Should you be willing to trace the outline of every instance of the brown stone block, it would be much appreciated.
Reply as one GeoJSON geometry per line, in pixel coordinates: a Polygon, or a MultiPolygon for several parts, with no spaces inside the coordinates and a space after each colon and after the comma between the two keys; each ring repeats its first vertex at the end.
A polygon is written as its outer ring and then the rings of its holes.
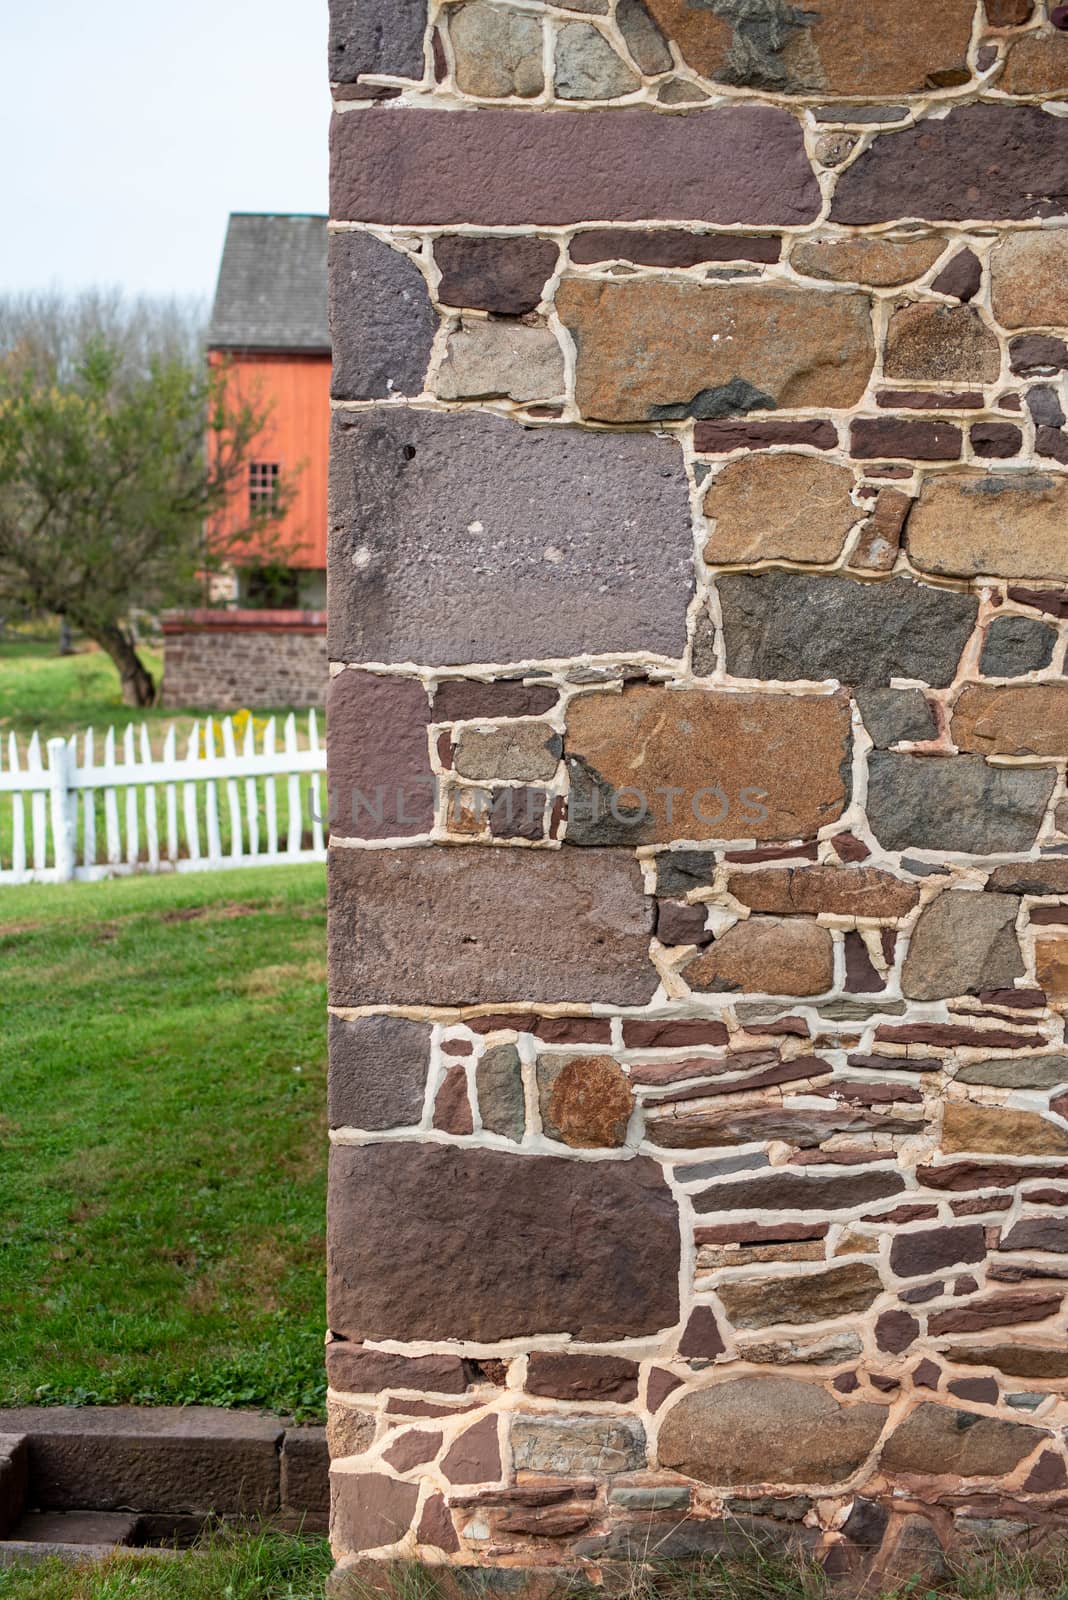
{"type": "Polygon", "coordinates": [[[409,1528],[419,1496],[419,1486],[376,1472],[355,1473],[331,1469],[332,1508],[331,1517],[331,1537],[335,1548],[344,1551],[360,1551],[394,1544],[402,1540],[409,1528]]]}
{"type": "Polygon", "coordinates": [[[1056,326],[1062,322],[1064,314],[1063,289],[1068,262],[1068,229],[1058,229],[1010,234],[998,241],[991,254],[991,285],[993,314],[1005,329],[1056,326]]]}
{"type": "Polygon", "coordinates": [[[838,442],[838,430],[833,422],[815,419],[775,419],[764,421],[750,421],[730,420],[697,422],[694,431],[695,450],[714,454],[740,450],[762,450],[781,445],[803,445],[822,450],[834,449],[838,442]]]}
{"type": "Polygon", "coordinates": [[[777,227],[812,222],[821,206],[818,185],[804,151],[801,127],[793,116],[775,107],[712,108],[697,118],[666,116],[645,109],[627,109],[592,118],[583,112],[530,113],[503,109],[335,116],[332,129],[331,207],[334,218],[391,224],[560,225],[598,220],[623,222],[656,219],[777,227]]]}
{"type": "Polygon", "coordinates": [[[281,1457],[281,1504],[284,1509],[293,1511],[328,1512],[330,1503],[329,1476],[330,1459],[325,1428],[312,1426],[287,1428],[284,1438],[281,1457]]]}
{"type": "Polygon", "coordinates": [[[895,457],[919,461],[959,460],[962,446],[962,434],[959,428],[950,423],[921,421],[898,418],[861,418],[851,424],[850,451],[855,458],[868,460],[895,457]]]}
{"type": "Polygon", "coordinates": [[[703,75],[725,83],[788,94],[878,96],[918,92],[938,79],[939,73],[953,72],[953,81],[967,81],[965,59],[974,15],[969,0],[951,0],[940,8],[936,19],[922,0],[905,0],[875,17],[849,0],[825,0],[818,11],[775,11],[743,7],[717,10],[687,6],[684,0],[646,0],[663,33],[676,42],[686,62],[703,75]]]}
{"type": "Polygon", "coordinates": [[[555,707],[559,698],[559,688],[554,684],[525,683],[515,680],[500,679],[489,682],[459,678],[446,678],[437,683],[433,699],[433,721],[439,722],[526,717],[540,717],[555,707]]]}
{"type": "Polygon", "coordinates": [[[555,297],[559,316],[577,342],[576,399],[583,416],[616,422],[662,420],[690,416],[714,418],[759,408],[848,406],[861,399],[875,362],[869,298],[862,294],[821,295],[773,284],[714,285],[664,280],[611,281],[565,277],[555,297]]]}
{"type": "Polygon", "coordinates": [[[332,1388],[353,1393],[375,1394],[387,1389],[421,1390],[441,1394],[463,1394],[471,1382],[470,1368],[459,1357],[444,1355],[409,1357],[395,1353],[368,1349],[344,1340],[334,1340],[325,1347],[328,1379],[332,1388]]]}
{"type": "Polygon", "coordinates": [[[717,1184],[697,1195],[693,1203],[696,1214],[705,1216],[720,1212],[779,1209],[801,1212],[835,1211],[854,1207],[899,1194],[906,1185],[898,1172],[875,1170],[844,1175],[831,1172],[813,1175],[796,1171],[778,1169],[768,1174],[717,1184]]]}
{"type": "Polygon", "coordinates": [[[704,548],[704,560],[711,565],[747,563],[760,560],[783,559],[813,562],[834,562],[859,514],[850,497],[854,482],[851,469],[804,455],[753,453],[729,464],[712,480],[704,498],[704,514],[715,526],[704,548]]]}
{"type": "MultiPolygon", "coordinates": [[[[1068,937],[1048,937],[1036,941],[1035,948],[1036,973],[1052,1004],[1061,1007],[1068,998],[1068,937]]],[[[1063,1101],[1057,1108],[1063,1116],[1064,1110],[1063,1101]]]]}
{"type": "Polygon", "coordinates": [[[427,729],[430,721],[429,701],[423,685],[416,679],[348,671],[332,677],[327,696],[328,785],[331,823],[337,835],[375,839],[426,834],[434,822],[434,798],[427,729]]]}
{"type": "Polygon", "coordinates": [[[867,237],[839,238],[800,239],[795,245],[789,259],[796,272],[818,279],[854,283],[880,288],[901,286],[923,275],[937,260],[944,248],[944,241],[940,238],[899,241],[867,237]]]}
{"type": "Polygon", "coordinates": [[[1059,1312],[1062,1302],[1061,1293],[990,1295],[962,1307],[931,1313],[927,1328],[934,1337],[942,1334],[976,1332],[991,1328],[1045,1321],[1059,1312]]]}
{"type": "Polygon", "coordinates": [[[966,685],[956,703],[951,720],[952,736],[959,749],[989,756],[1043,756],[1062,757],[1068,754],[1068,684],[1049,683],[999,687],[977,684],[966,685]]]}
{"type": "Polygon", "coordinates": [[[633,686],[618,694],[592,692],[571,703],[564,752],[583,762],[600,789],[615,797],[617,812],[645,810],[627,830],[634,843],[685,838],[737,838],[781,839],[809,835],[840,816],[848,802],[849,701],[840,696],[784,696],[633,686]]]}
{"type": "Polygon", "coordinates": [[[636,861],[624,851],[571,852],[459,847],[423,847],[399,851],[333,850],[329,878],[331,937],[331,998],[334,1005],[399,1004],[455,1005],[507,1001],[588,1001],[640,1006],[651,998],[659,982],[647,955],[653,920],[636,861]]]}
{"type": "Polygon", "coordinates": [[[876,1268],[865,1263],[855,1263],[823,1272],[794,1277],[776,1276],[753,1282],[725,1280],[718,1284],[718,1294],[730,1323],[737,1329],[754,1329],[783,1324],[791,1325],[825,1321],[834,1318],[856,1316],[870,1307],[883,1288],[876,1268]]]}
{"type": "Polygon", "coordinates": [[[947,1104],[943,1116],[942,1147],[948,1153],[971,1151],[994,1155],[1033,1155],[1042,1156],[1068,1154],[1068,1131],[1035,1113],[1002,1107],[983,1106],[967,1102],[954,1101],[947,1104]]]}
{"type": "Polygon", "coordinates": [[[546,1136],[575,1148],[618,1148],[624,1144],[634,1101],[627,1077],[612,1057],[578,1057],[569,1061],[545,1058],[538,1061],[537,1074],[542,1130],[546,1136]]]}
{"type": "Polygon", "coordinates": [[[731,874],[727,883],[728,892],[751,910],[779,915],[827,913],[865,918],[902,918],[918,904],[919,891],[916,885],[875,868],[851,868],[814,865],[809,867],[761,870],[731,874]]]}
{"type": "Polygon", "coordinates": [[[445,235],[434,241],[434,256],[441,275],[437,298],[444,305],[484,310],[502,316],[519,316],[533,311],[541,299],[548,279],[556,270],[558,250],[555,242],[527,237],[510,238],[445,235]]]}
{"type": "Polygon", "coordinates": [[[715,1046],[728,1044],[729,1035],[726,1026],[720,1021],[699,1019],[669,1019],[647,1022],[627,1018],[623,1024],[623,1039],[625,1048],[663,1049],[704,1045],[715,1046]]]}
{"type": "MultiPolygon", "coordinates": [[[[998,340],[973,308],[921,302],[899,309],[892,316],[887,330],[883,372],[888,379],[927,382],[975,383],[997,381],[1002,361],[998,340]]],[[[913,454],[902,450],[886,450],[885,454],[913,454]]],[[[923,459],[939,459],[926,454],[923,459]]],[[[959,450],[949,454],[954,459],[959,450]]],[[[927,424],[933,430],[938,424],[927,424]]]]}
{"type": "Polygon", "coordinates": [[[1010,95],[1046,95],[1061,98],[1068,87],[1068,38],[1062,30],[1047,29],[1018,38],[1010,45],[1004,70],[997,87],[1010,95]]]}
{"type": "Polygon", "coordinates": [[[605,228],[580,232],[570,241],[570,259],[574,264],[581,265],[620,260],[655,266],[684,269],[706,262],[734,262],[774,263],[780,259],[781,236],[740,236],[736,234],[707,234],[676,230],[645,230],[605,228]]]}
{"type": "Polygon", "coordinates": [[[810,919],[755,916],[734,925],[718,938],[708,951],[686,966],[685,978],[692,990],[707,992],[745,991],[800,996],[822,994],[833,985],[833,946],[829,932],[810,919]]]}
{"type": "Polygon", "coordinates": [[[581,1355],[564,1352],[534,1352],[528,1358],[525,1387],[527,1392],[534,1395],[571,1401],[608,1401],[628,1403],[637,1397],[639,1367],[636,1362],[618,1357],[581,1355]]]}
{"type": "Polygon", "coordinates": [[[832,222],[863,225],[900,219],[1017,221],[1065,215],[1063,172],[1068,156],[1068,123],[1049,118],[1039,107],[977,104],[954,109],[943,119],[883,135],[841,176],[830,213],[832,222]]]}
{"type": "Polygon", "coordinates": [[[1043,1431],[1023,1424],[983,1417],[929,1400],[916,1408],[894,1431],[883,1450],[880,1464],[885,1471],[919,1474],[953,1475],[965,1478],[1000,1476],[1008,1472],[1044,1439],[1043,1431]]]}
{"type": "Polygon", "coordinates": [[[587,1343],[643,1336],[673,1325],[678,1316],[679,1228],[676,1207],[657,1163],[645,1158],[589,1161],[428,1144],[388,1144],[333,1148],[328,1209],[329,1324],[348,1338],[494,1341],[567,1332],[587,1343]]]}

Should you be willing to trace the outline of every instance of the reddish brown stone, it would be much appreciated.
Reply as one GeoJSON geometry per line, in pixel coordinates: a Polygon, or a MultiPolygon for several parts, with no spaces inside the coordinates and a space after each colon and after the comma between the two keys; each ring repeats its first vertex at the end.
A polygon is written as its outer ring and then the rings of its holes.
{"type": "Polygon", "coordinates": [[[877,391],[876,404],[881,408],[908,410],[927,410],[950,411],[984,409],[985,401],[982,391],[964,390],[953,391],[941,390],[903,390],[891,389],[877,391]]]}
{"type": "Polygon", "coordinates": [[[919,892],[917,885],[875,868],[852,870],[831,866],[814,865],[810,867],[762,870],[730,874],[726,889],[736,899],[754,911],[783,915],[824,913],[867,918],[898,918],[906,916],[918,904],[919,892]]]}
{"type": "Polygon", "coordinates": [[[920,238],[896,240],[870,236],[840,238],[817,237],[796,241],[791,254],[791,266],[799,273],[812,278],[887,288],[903,285],[920,277],[936,262],[945,247],[939,238],[920,238]]]}
{"type": "Polygon", "coordinates": [[[529,1394],[571,1401],[611,1401],[624,1404],[637,1398],[638,1365],[633,1361],[617,1357],[572,1354],[567,1352],[534,1352],[528,1358],[525,1388],[529,1394]]]}
{"type": "Polygon", "coordinates": [[[623,1022],[623,1039],[625,1048],[660,1049],[726,1045],[729,1039],[728,1030],[722,1022],[711,1020],[671,1019],[647,1022],[628,1018],[623,1022]]]}
{"type": "MultiPolygon", "coordinates": [[[[1045,95],[1059,97],[1063,95],[1068,78],[1068,40],[1064,38],[1063,26],[1055,30],[1047,29],[1030,33],[1010,42],[1004,71],[998,83],[998,88],[1012,95],[1045,95]]],[[[1068,15],[1062,7],[1054,7],[1050,14],[1050,21],[1062,22],[1068,15]]]]}
{"type": "Polygon", "coordinates": [[[781,236],[745,236],[734,234],[704,234],[672,230],[603,229],[581,231],[571,240],[570,257],[572,262],[579,265],[621,260],[647,265],[672,268],[688,268],[704,262],[743,261],[761,263],[777,263],[781,252],[781,236]]]}
{"type": "Polygon", "coordinates": [[[634,1102],[627,1078],[618,1064],[610,1057],[578,1057],[566,1062],[543,1057],[536,1066],[543,1132],[549,1138],[559,1140],[574,1148],[612,1148],[623,1146],[634,1102]]]}
{"type": "Polygon", "coordinates": [[[519,316],[534,310],[541,298],[547,281],[557,268],[558,248],[552,241],[526,237],[511,238],[493,237],[480,238],[460,235],[439,237],[434,243],[434,256],[442,277],[437,297],[445,305],[484,310],[498,315],[519,316]]]}
{"type": "Polygon", "coordinates": [[[791,114],[773,107],[708,109],[695,119],[640,109],[617,110],[606,117],[591,117],[582,111],[533,116],[524,111],[421,111],[418,117],[340,114],[333,121],[331,168],[332,213],[335,218],[388,224],[565,225],[602,217],[623,222],[651,218],[776,227],[811,222],[820,210],[820,189],[805,153],[801,126],[791,114]]]}
{"type": "Polygon", "coordinates": [[[462,1065],[448,1068],[436,1096],[434,1110],[434,1127],[440,1131],[462,1136],[471,1134],[473,1130],[473,1120],[468,1090],[466,1070],[462,1065]]]}
{"type": "Polygon", "coordinates": [[[869,994],[881,992],[885,987],[885,980],[874,967],[864,941],[857,932],[847,932],[844,939],[845,971],[845,988],[848,994],[869,994]]]}
{"type": "Polygon", "coordinates": [[[394,1442],[382,1453],[382,1459],[396,1471],[402,1474],[433,1459],[439,1450],[443,1437],[441,1431],[431,1431],[412,1428],[401,1431],[394,1442]]]}
{"type": "Polygon", "coordinates": [[[907,1045],[914,1044],[951,1048],[957,1046],[980,1049],[1004,1050],[1040,1048],[1046,1042],[1041,1035],[1013,1033],[1007,1030],[972,1028],[951,1024],[929,1023],[911,1024],[883,1024],[878,1027],[875,1034],[876,1042],[907,1045]]]}
{"type": "Polygon", "coordinates": [[[787,445],[804,445],[823,450],[834,449],[838,441],[837,427],[829,421],[814,419],[773,419],[766,421],[721,420],[696,422],[694,433],[694,446],[699,453],[720,454],[740,449],[758,450],[787,445]]]}
{"type": "Polygon", "coordinates": [[[780,1170],[768,1174],[716,1184],[693,1198],[694,1210],[699,1216],[741,1210],[834,1211],[872,1202],[901,1192],[906,1185],[899,1173],[881,1170],[842,1175],[831,1173],[811,1175],[780,1170]]]}
{"type": "Polygon", "coordinates": [[[880,1314],[875,1325],[875,1335],[877,1347],[882,1351],[891,1354],[901,1354],[912,1344],[919,1335],[920,1327],[915,1318],[901,1310],[891,1310],[880,1314]]]}
{"type": "Polygon", "coordinates": [[[652,918],[637,863],[629,852],[609,850],[569,852],[441,846],[394,851],[334,849],[330,861],[331,998],[334,1005],[501,1003],[519,995],[546,1002],[577,1001],[644,1005],[652,996],[659,980],[647,957],[652,918]],[[516,905],[525,907],[522,919],[513,914],[516,905]]]}
{"type": "Polygon", "coordinates": [[[972,424],[969,436],[973,451],[981,458],[998,459],[1010,458],[1018,454],[1022,448],[1023,438],[1021,430],[1013,424],[990,422],[972,424]]]}
{"type": "Polygon", "coordinates": [[[850,832],[844,832],[833,837],[831,841],[832,846],[841,860],[851,863],[865,860],[870,858],[871,851],[867,845],[850,832]]]}
{"type": "Polygon", "coordinates": [[[1019,26],[1029,21],[1034,9],[1034,0],[985,0],[985,10],[988,23],[992,28],[1006,28],[1019,26]]]}
{"type": "Polygon", "coordinates": [[[644,1157],[597,1162],[459,1146],[390,1142],[359,1147],[333,1147],[328,1209],[329,1325],[345,1336],[383,1340],[468,1340],[481,1343],[568,1332],[585,1343],[639,1337],[673,1325],[678,1317],[677,1273],[668,1267],[680,1251],[677,1209],[658,1164],[644,1157]]]}
{"type": "Polygon", "coordinates": [[[695,1239],[698,1244],[754,1243],[758,1244],[817,1240],[826,1237],[829,1230],[829,1223],[801,1223],[765,1224],[753,1223],[702,1226],[695,1229],[695,1239]]]}
{"type": "Polygon", "coordinates": [[[891,1268],[897,1276],[910,1277],[935,1274],[955,1264],[983,1261],[986,1254],[984,1230],[980,1226],[959,1227],[898,1234],[892,1242],[890,1260],[891,1268]]]}
{"type": "Polygon", "coordinates": [[[939,1165],[928,1165],[917,1168],[917,1178],[925,1187],[942,1191],[956,1191],[978,1189],[1011,1189],[1026,1181],[1043,1180],[1068,1180],[1068,1166],[1013,1166],[1006,1163],[989,1163],[977,1161],[958,1161],[939,1165]]]}
{"type": "Polygon", "coordinates": [[[1048,426],[1040,426],[1035,429],[1035,447],[1037,455],[1068,465],[1068,435],[1058,429],[1048,426]]]}
{"type": "Polygon", "coordinates": [[[1050,335],[1031,334],[1011,339],[1009,349],[1011,371],[1023,375],[1038,375],[1055,373],[1068,368],[1068,346],[1065,341],[1050,335]]]}
{"type": "Polygon", "coordinates": [[[991,892],[1030,895],[1068,895],[1068,857],[1051,857],[1043,860],[1002,865],[994,869],[987,881],[986,888],[991,892]]]}
{"type": "Polygon", "coordinates": [[[1057,1253],[1068,1253],[1068,1218],[1026,1218],[1017,1222],[1002,1238],[998,1246],[998,1250],[1014,1250],[1045,1251],[1057,1253]]]}
{"type": "Polygon", "coordinates": [[[391,1419],[396,1416],[427,1418],[455,1417],[479,1409],[480,1401],[471,1401],[464,1404],[457,1403],[449,1404],[403,1398],[391,1398],[386,1405],[387,1418],[391,1419]]]}
{"type": "Polygon", "coordinates": [[[327,1373],[330,1386],[338,1390],[362,1394],[374,1394],[391,1388],[428,1391],[439,1394],[461,1394],[469,1387],[469,1365],[458,1357],[445,1355],[410,1357],[383,1351],[366,1349],[345,1341],[333,1341],[326,1346],[327,1373]]]}
{"type": "Polygon", "coordinates": [[[1063,1456],[1052,1450],[1047,1450],[1042,1452],[1022,1486],[1024,1492],[1042,1494],[1068,1488],[1068,1470],[1063,1456]]]}
{"type": "Polygon", "coordinates": [[[653,1413],[657,1412],[670,1394],[680,1387],[682,1380],[670,1372],[654,1367],[649,1374],[646,1386],[646,1402],[648,1410],[653,1413]]]}
{"type": "Polygon", "coordinates": [[[425,1503],[416,1532],[417,1542],[443,1551],[449,1554],[456,1554],[461,1546],[444,1495],[432,1494],[425,1503]]]}
{"type": "Polygon", "coordinates": [[[937,1389],[941,1378],[941,1369],[932,1361],[928,1358],[923,1358],[912,1371],[912,1380],[915,1386],[930,1389],[937,1389]]]}
{"type": "Polygon", "coordinates": [[[1068,591],[1062,591],[1014,586],[1007,590],[1009,599],[1056,617],[1068,617],[1068,591]]]}
{"type": "Polygon", "coordinates": [[[496,1481],[501,1475],[501,1461],[498,1437],[498,1420],[494,1414],[483,1418],[461,1433],[445,1455],[441,1463],[441,1471],[449,1482],[455,1484],[470,1484],[496,1481]]]}
{"type": "Polygon", "coordinates": [[[991,1295],[964,1307],[931,1313],[927,1327],[933,1336],[949,1333],[974,1332],[989,1328],[1043,1321],[1057,1314],[1063,1301],[1060,1294],[1021,1294],[1017,1295],[991,1295]]]}
{"type": "Polygon", "coordinates": [[[982,281],[982,269],[980,261],[970,249],[966,248],[955,254],[930,285],[933,291],[956,299],[964,303],[971,301],[978,292],[982,281]]]}
{"type": "Polygon", "coordinates": [[[1029,910],[1028,917],[1031,924],[1041,926],[1062,926],[1068,924],[1068,905],[1064,906],[1032,906],[1029,910]]]}
{"type": "Polygon", "coordinates": [[[438,722],[541,716],[557,704],[560,690],[553,684],[525,683],[514,680],[496,680],[489,682],[467,679],[450,678],[438,682],[433,699],[433,721],[438,722]]]}
{"type": "MultiPolygon", "coordinates": [[[[696,1084],[688,1089],[671,1089],[661,1096],[646,1098],[646,1103],[659,1109],[668,1104],[678,1105],[691,1100],[704,1100],[723,1095],[734,1095],[783,1084],[805,1082],[813,1078],[828,1077],[832,1069],[829,1064],[810,1056],[775,1065],[742,1078],[734,1078],[713,1083],[696,1084]]],[[[715,1063],[716,1068],[738,1065],[738,1062],[715,1063]]]]}
{"type": "Polygon", "coordinates": [[[660,900],[657,906],[656,936],[664,946],[704,945],[710,942],[713,936],[705,927],[707,908],[701,904],[692,905],[668,900],[660,900]]]}
{"type": "Polygon", "coordinates": [[[916,421],[900,418],[860,418],[851,424],[851,454],[858,459],[876,459],[891,455],[914,460],[958,460],[961,452],[962,436],[960,429],[952,424],[943,422],[916,421]]]}
{"type": "Polygon", "coordinates": [[[377,839],[427,833],[433,824],[434,808],[427,730],[431,716],[426,691],[418,680],[346,670],[330,680],[327,704],[330,815],[337,835],[377,839]]]}
{"type": "Polygon", "coordinates": [[[814,861],[818,859],[819,848],[817,843],[805,845],[791,845],[724,852],[723,859],[725,863],[743,865],[788,860],[805,860],[814,861]]]}
{"type": "Polygon", "coordinates": [[[950,1208],[955,1217],[974,1215],[983,1215],[1009,1209],[1012,1203],[1012,1197],[1008,1195],[977,1197],[952,1202],[950,1208]]]}
{"type": "Polygon", "coordinates": [[[343,1472],[331,1469],[332,1499],[331,1533],[335,1548],[344,1551],[360,1551],[395,1544],[407,1534],[419,1495],[419,1486],[374,1472],[359,1473],[343,1472]]]}
{"type": "Polygon", "coordinates": [[[1008,1472],[1043,1439],[1041,1431],[1023,1424],[977,1416],[929,1400],[916,1408],[898,1425],[882,1451],[881,1464],[885,1471],[970,1477],[998,1477],[1008,1472]]]}
{"type": "MultiPolygon", "coordinates": [[[[873,512],[863,526],[859,538],[849,561],[849,565],[853,570],[891,571],[895,563],[905,525],[913,504],[912,497],[902,491],[884,487],[878,491],[873,512]]],[[[863,846],[865,856],[870,852],[863,846]]]]}
{"type": "Polygon", "coordinates": [[[943,120],[926,120],[901,132],[884,134],[840,177],[831,210],[831,222],[863,225],[914,217],[932,220],[1021,220],[1064,215],[1063,174],[1068,158],[1068,123],[1053,121],[1038,107],[979,104],[953,109],[943,120]]]}
{"type": "Polygon", "coordinates": [[[678,1354],[685,1359],[712,1359],[724,1353],[725,1346],[713,1307],[699,1306],[693,1310],[678,1346],[678,1354]]]}

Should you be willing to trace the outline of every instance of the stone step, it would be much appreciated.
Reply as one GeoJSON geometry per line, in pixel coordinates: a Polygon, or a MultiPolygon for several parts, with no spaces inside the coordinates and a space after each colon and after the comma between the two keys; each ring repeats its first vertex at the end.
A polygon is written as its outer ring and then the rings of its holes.
{"type": "Polygon", "coordinates": [[[26,1437],[23,1433],[0,1432],[0,1539],[7,1537],[22,1516],[25,1503],[28,1475],[28,1451],[26,1437]]]}
{"type": "Polygon", "coordinates": [[[289,1428],[284,1419],[249,1412],[205,1407],[146,1407],[22,1408],[0,1413],[0,1536],[12,1530],[25,1505],[40,1511],[129,1511],[184,1516],[214,1514],[221,1517],[324,1514],[329,1504],[327,1447],[323,1428],[289,1428]],[[4,1452],[3,1440],[16,1438],[24,1442],[4,1452]]]}
{"type": "Polygon", "coordinates": [[[127,1546],[140,1543],[139,1530],[140,1519],[137,1513],[74,1510],[61,1511],[27,1512],[13,1530],[12,1541],[37,1544],[44,1543],[54,1544],[127,1546]]]}

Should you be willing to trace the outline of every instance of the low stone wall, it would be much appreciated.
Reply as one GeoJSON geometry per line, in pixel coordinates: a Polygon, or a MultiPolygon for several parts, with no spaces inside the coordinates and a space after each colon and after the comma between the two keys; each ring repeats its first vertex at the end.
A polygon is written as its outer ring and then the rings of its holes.
{"type": "Polygon", "coordinates": [[[1068,431],[1067,7],[1012,0],[785,5],[778,0],[585,0],[579,5],[334,0],[333,293],[335,343],[331,552],[331,1126],[328,1317],[334,1544],[343,1567],[366,1557],[604,1574],[616,1560],[793,1543],[847,1577],[874,1560],[887,1581],[936,1562],[944,1543],[1068,1528],[1068,1049],[1068,431]]]}
{"type": "Polygon", "coordinates": [[[165,656],[162,701],[166,707],[210,707],[226,711],[249,707],[316,707],[324,704],[327,685],[326,614],[308,611],[202,610],[170,614],[163,622],[165,656]]]}

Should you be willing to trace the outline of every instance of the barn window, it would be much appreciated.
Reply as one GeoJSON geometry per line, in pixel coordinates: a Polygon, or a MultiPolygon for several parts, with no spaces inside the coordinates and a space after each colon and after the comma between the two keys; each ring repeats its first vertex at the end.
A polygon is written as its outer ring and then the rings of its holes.
{"type": "Polygon", "coordinates": [[[280,468],[279,463],[254,461],[249,464],[249,512],[254,515],[274,505],[277,500],[280,468]]]}

